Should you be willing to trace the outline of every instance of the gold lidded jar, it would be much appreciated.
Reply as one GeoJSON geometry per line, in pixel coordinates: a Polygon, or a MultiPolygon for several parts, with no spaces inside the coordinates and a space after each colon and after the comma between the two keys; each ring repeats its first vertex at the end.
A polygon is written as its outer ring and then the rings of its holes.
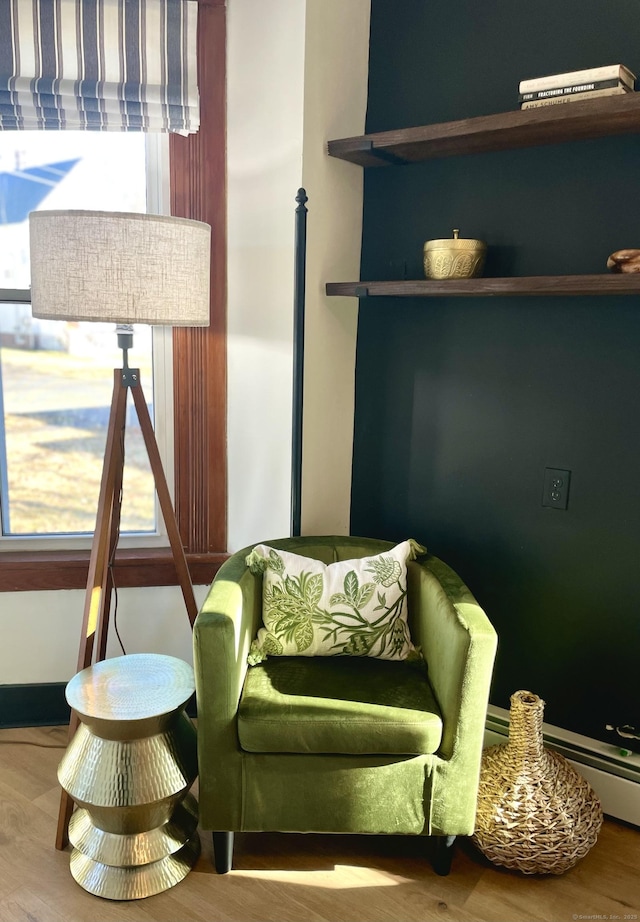
{"type": "Polygon", "coordinates": [[[450,279],[471,278],[480,276],[484,268],[487,246],[485,242],[476,239],[459,237],[459,229],[453,229],[453,238],[440,238],[426,241],[424,245],[424,273],[427,278],[436,279],[450,279]]]}

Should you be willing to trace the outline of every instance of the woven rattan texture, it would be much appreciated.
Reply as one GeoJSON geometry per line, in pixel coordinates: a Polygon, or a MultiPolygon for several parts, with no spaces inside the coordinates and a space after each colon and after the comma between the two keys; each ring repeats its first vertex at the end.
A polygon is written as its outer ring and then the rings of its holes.
{"type": "Polygon", "coordinates": [[[544,748],[542,728],[544,702],[531,692],[518,691],[511,698],[509,741],[505,744],[491,747],[483,753],[475,831],[472,839],[483,854],[494,863],[529,874],[560,874],[575,865],[596,843],[603,819],[601,804],[589,784],[563,756],[544,748]]]}

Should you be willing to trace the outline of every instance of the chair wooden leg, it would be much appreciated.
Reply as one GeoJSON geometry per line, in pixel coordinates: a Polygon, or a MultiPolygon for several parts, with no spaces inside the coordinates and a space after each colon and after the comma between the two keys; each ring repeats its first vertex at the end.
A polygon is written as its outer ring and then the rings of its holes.
{"type": "Polygon", "coordinates": [[[234,833],[227,831],[214,831],[212,834],[213,839],[214,859],[216,871],[220,874],[225,874],[232,868],[233,851],[234,833]]]}
{"type": "Polygon", "coordinates": [[[432,860],[433,867],[437,874],[441,876],[447,876],[450,872],[453,855],[456,836],[435,836],[434,849],[432,860]]]}

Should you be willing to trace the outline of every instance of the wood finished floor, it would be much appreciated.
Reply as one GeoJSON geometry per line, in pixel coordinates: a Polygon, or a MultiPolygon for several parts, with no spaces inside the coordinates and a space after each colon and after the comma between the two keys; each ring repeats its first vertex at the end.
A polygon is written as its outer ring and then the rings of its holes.
{"type": "Polygon", "coordinates": [[[211,865],[210,834],[201,833],[202,855],[194,870],[173,890],[136,902],[111,902],[89,895],[73,881],[69,871],[69,852],[57,852],[53,846],[59,797],[56,771],[66,740],[66,728],[32,728],[0,731],[0,922],[261,922],[426,922],[430,920],[457,922],[565,922],[581,920],[636,922],[640,915],[640,830],[607,819],[595,848],[575,867],[560,877],[528,877],[492,866],[466,841],[458,848],[449,878],[436,877],[425,855],[426,842],[420,838],[257,834],[237,835],[234,870],[226,876],[217,876],[211,865]],[[33,743],[60,748],[36,748],[33,743]]]}

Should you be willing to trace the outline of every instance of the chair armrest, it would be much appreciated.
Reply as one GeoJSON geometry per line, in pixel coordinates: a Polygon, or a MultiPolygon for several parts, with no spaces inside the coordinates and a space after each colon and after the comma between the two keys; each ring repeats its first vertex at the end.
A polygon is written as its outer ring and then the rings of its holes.
{"type": "Polygon", "coordinates": [[[199,718],[212,710],[217,720],[225,721],[235,718],[246,673],[249,648],[261,622],[261,605],[262,577],[251,573],[245,565],[245,558],[251,549],[247,548],[232,555],[219,570],[201,607],[194,626],[194,665],[196,676],[199,718]]]}
{"type": "Polygon", "coordinates": [[[451,759],[460,747],[477,752],[479,762],[483,741],[489,692],[497,643],[497,635],[487,616],[467,587],[452,569],[436,557],[428,555],[408,564],[408,601],[410,630],[415,643],[420,645],[428,667],[429,680],[441,710],[443,721],[443,740],[438,754],[445,759],[451,759]]]}
{"type": "Polygon", "coordinates": [[[236,764],[242,757],[237,735],[237,712],[247,669],[247,657],[250,645],[257,632],[261,619],[262,577],[251,573],[244,563],[250,547],[233,554],[218,571],[196,619],[193,636],[195,683],[196,687],[199,773],[200,777],[200,810],[203,828],[239,830],[241,803],[241,772],[236,764]],[[224,799],[220,798],[220,791],[226,791],[224,799]]]}

